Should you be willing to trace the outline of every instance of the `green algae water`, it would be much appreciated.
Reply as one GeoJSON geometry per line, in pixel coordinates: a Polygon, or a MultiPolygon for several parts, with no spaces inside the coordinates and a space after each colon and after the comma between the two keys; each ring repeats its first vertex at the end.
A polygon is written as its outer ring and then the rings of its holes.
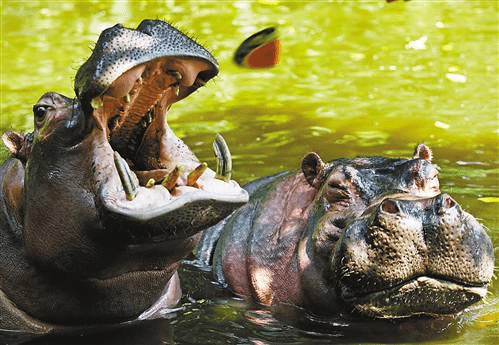
{"type": "MultiPolygon", "coordinates": [[[[392,157],[410,157],[416,144],[423,142],[433,149],[435,163],[441,167],[441,190],[450,194],[489,229],[495,248],[499,248],[498,81],[498,1],[399,1],[388,4],[383,1],[172,1],[80,1],[50,2],[1,0],[0,130],[32,131],[31,107],[44,92],[55,91],[73,97],[73,79],[77,69],[90,54],[93,45],[102,30],[117,23],[134,28],[145,18],[167,20],[193,36],[216,56],[220,63],[220,76],[187,99],[173,106],[168,119],[175,132],[190,146],[200,159],[215,167],[210,145],[216,132],[224,134],[233,154],[234,178],[241,183],[282,170],[298,168],[305,152],[316,151],[325,159],[363,155],[382,155],[392,157]],[[252,70],[239,67],[232,63],[233,50],[249,35],[268,26],[278,27],[282,47],[280,63],[272,69],[252,70]]],[[[326,320],[285,312],[271,314],[269,310],[251,305],[232,297],[217,297],[202,299],[184,298],[184,311],[152,328],[142,329],[137,339],[130,337],[120,343],[291,344],[417,342],[423,340],[430,344],[499,344],[499,284],[496,278],[491,287],[489,297],[452,320],[418,320],[395,325],[370,321],[326,320]],[[382,327],[389,330],[379,335],[382,327]]],[[[112,343],[118,338],[111,336],[80,337],[77,343],[112,343]]],[[[12,343],[22,342],[24,335],[9,335],[12,343]]],[[[9,153],[2,147],[0,158],[5,159],[9,153]]],[[[69,343],[65,340],[50,339],[54,342],[69,343]]]]}

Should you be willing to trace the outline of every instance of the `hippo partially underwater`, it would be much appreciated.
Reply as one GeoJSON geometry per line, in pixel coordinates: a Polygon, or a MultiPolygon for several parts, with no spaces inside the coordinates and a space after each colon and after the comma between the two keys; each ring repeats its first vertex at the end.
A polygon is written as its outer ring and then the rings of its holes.
{"type": "Polygon", "coordinates": [[[210,53],[174,28],[161,21],[143,21],[135,31],[118,25],[103,31],[89,60],[78,70],[75,81],[76,99],[48,92],[33,107],[35,130],[24,135],[9,131],[2,137],[13,155],[0,168],[0,201],[2,208],[0,223],[0,328],[40,333],[86,325],[107,324],[161,317],[177,304],[181,294],[177,272],[180,263],[198,244],[199,232],[225,219],[205,232],[197,250],[199,265],[212,266],[216,279],[240,296],[251,296],[256,302],[267,305],[286,302],[324,315],[348,308],[373,317],[399,317],[420,314],[456,313],[484,296],[492,275],[493,261],[492,245],[482,226],[447,195],[440,193],[436,169],[431,162],[431,151],[424,145],[418,146],[413,160],[372,157],[335,160],[326,165],[316,153],[305,156],[301,171],[282,173],[252,182],[243,189],[230,178],[230,156],[222,138],[216,137],[215,148],[221,160],[217,173],[205,167],[168,126],[163,116],[173,103],[186,97],[218,73],[217,63],[210,53]]]}
{"type": "MultiPolygon", "coordinates": [[[[25,135],[14,132],[6,133],[3,138],[12,155],[0,168],[0,329],[44,333],[75,326],[113,323],[158,317],[176,305],[181,295],[177,271],[179,263],[194,247],[196,233],[216,223],[248,200],[248,193],[228,178],[229,171],[215,172],[206,168],[168,126],[165,115],[171,104],[189,95],[218,73],[217,62],[208,51],[165,22],[146,20],[135,31],[117,25],[102,32],[89,60],[78,70],[75,81],[76,98],[72,99],[56,93],[47,93],[34,105],[34,131],[25,135]]],[[[223,140],[217,140],[215,144],[222,157],[229,157],[223,140]]],[[[221,166],[230,166],[230,162],[221,162],[221,166]]]]}
{"type": "Polygon", "coordinates": [[[310,153],[303,158],[301,171],[281,173],[254,181],[245,186],[250,194],[250,202],[215,226],[205,231],[197,250],[197,259],[190,263],[212,273],[216,281],[236,294],[266,306],[295,305],[317,315],[332,315],[344,312],[378,318],[400,318],[421,315],[431,316],[456,313],[485,297],[493,272],[494,259],[492,242],[479,222],[463,210],[449,195],[440,193],[437,168],[431,163],[432,155],[428,147],[422,144],[416,148],[413,159],[391,159],[380,157],[366,157],[334,160],[326,165],[316,153],[310,153]]]}

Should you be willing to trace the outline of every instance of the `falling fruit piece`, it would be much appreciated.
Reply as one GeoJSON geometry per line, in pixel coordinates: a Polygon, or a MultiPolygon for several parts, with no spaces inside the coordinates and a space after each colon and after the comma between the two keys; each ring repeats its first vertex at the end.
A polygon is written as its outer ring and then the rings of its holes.
{"type": "Polygon", "coordinates": [[[236,64],[250,68],[266,68],[274,66],[279,62],[280,52],[280,42],[277,33],[277,29],[273,27],[269,27],[254,34],[249,37],[239,46],[234,55],[234,60],[236,64]]]}

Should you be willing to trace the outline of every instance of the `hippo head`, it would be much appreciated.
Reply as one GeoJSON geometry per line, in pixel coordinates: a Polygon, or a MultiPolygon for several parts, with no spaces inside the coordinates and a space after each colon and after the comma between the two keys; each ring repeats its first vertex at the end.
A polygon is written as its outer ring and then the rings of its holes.
{"type": "Polygon", "coordinates": [[[223,138],[219,137],[214,143],[221,168],[215,172],[199,161],[187,146],[171,130],[165,118],[172,103],[184,98],[218,74],[217,62],[205,49],[168,24],[160,21],[143,21],[135,31],[118,25],[102,32],[89,60],[78,70],[75,81],[76,99],[68,98],[56,93],[44,94],[33,108],[35,131],[25,136],[10,131],[3,138],[14,157],[21,161],[25,171],[19,218],[22,219],[22,245],[29,262],[47,273],[43,279],[65,275],[51,282],[57,285],[68,279],[86,282],[78,289],[72,288],[51,298],[51,288],[42,297],[51,307],[41,301],[35,306],[18,291],[13,292],[14,303],[35,317],[59,323],[102,320],[121,320],[136,316],[156,301],[175,272],[179,262],[195,245],[195,233],[219,221],[248,200],[248,193],[230,178],[230,154],[223,138]],[[58,298],[71,293],[94,297],[80,297],[90,306],[71,304],[78,302],[78,298],[58,298]]]}
{"type": "MultiPolygon", "coordinates": [[[[105,221],[120,227],[124,223],[135,230],[133,236],[139,239],[145,236],[154,240],[189,235],[214,223],[248,200],[248,196],[234,181],[230,181],[230,168],[215,172],[207,168],[173,132],[168,125],[165,115],[173,103],[187,96],[208,81],[218,73],[217,61],[202,47],[165,22],[144,20],[135,31],[116,25],[102,33],[90,58],[77,73],[75,81],[75,91],[81,101],[82,110],[87,117],[91,114],[99,133],[107,139],[107,161],[100,165],[109,166],[109,161],[114,161],[119,176],[99,173],[99,200],[102,205],[105,221]],[[114,153],[109,155],[109,147],[114,153]]],[[[219,136],[214,145],[220,159],[219,166],[230,167],[230,154],[223,138],[219,136]]]]}
{"type": "Polygon", "coordinates": [[[302,162],[302,171],[309,184],[317,190],[315,198],[316,202],[315,214],[319,215],[320,219],[314,219],[314,234],[316,249],[328,257],[348,221],[361,215],[370,204],[389,194],[409,194],[422,197],[430,197],[439,194],[438,168],[432,164],[432,154],[430,148],[423,144],[419,144],[416,148],[412,159],[393,159],[382,157],[362,157],[350,159],[337,159],[328,164],[324,163],[318,154],[310,153],[305,156],[302,162]]]}
{"type": "Polygon", "coordinates": [[[307,181],[317,189],[309,227],[312,240],[312,249],[321,260],[328,291],[343,303],[366,315],[383,318],[405,317],[422,314],[430,315],[456,313],[485,296],[493,271],[493,250],[491,241],[483,227],[469,214],[463,211],[457,203],[447,195],[439,193],[438,168],[431,163],[432,157],[430,149],[424,145],[419,145],[415,151],[413,159],[391,159],[375,157],[339,159],[325,165],[317,154],[307,154],[302,163],[302,170],[307,181]]]}
{"type": "Polygon", "coordinates": [[[392,318],[419,315],[452,314],[460,311],[484,297],[493,274],[494,257],[492,244],[482,225],[473,217],[467,213],[447,194],[441,194],[432,198],[417,200],[400,197],[389,197],[371,207],[358,219],[349,224],[331,261],[331,266],[336,276],[338,293],[341,298],[361,313],[376,317],[392,318]]]}

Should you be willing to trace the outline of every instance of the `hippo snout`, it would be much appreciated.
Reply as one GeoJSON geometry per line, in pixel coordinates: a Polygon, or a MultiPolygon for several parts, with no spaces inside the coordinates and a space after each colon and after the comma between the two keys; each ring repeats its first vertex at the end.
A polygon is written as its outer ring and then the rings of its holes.
{"type": "Polygon", "coordinates": [[[401,317],[419,314],[450,314],[458,311],[484,297],[486,292],[487,285],[492,278],[494,257],[492,243],[483,226],[472,216],[464,211],[455,200],[445,193],[432,198],[420,199],[386,198],[377,205],[368,209],[362,217],[349,225],[340,244],[340,248],[332,260],[332,266],[338,277],[338,293],[347,303],[351,304],[362,313],[382,317],[401,317]]]}

